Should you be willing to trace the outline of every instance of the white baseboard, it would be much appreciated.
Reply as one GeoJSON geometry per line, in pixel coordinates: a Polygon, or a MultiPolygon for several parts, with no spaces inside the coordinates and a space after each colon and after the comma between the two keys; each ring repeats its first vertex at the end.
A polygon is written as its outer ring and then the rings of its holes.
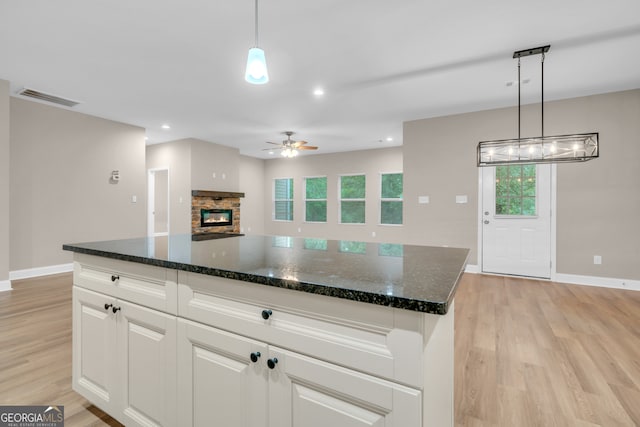
{"type": "MultiPolygon", "coordinates": [[[[593,276],[589,276],[569,274],[556,273],[551,279],[550,281],[562,283],[610,288],[640,291],[640,281],[636,280],[612,278],[593,276]]],[[[465,272],[478,274],[483,272],[480,269],[479,265],[467,265],[465,272]]],[[[546,279],[538,279],[541,280],[548,280],[546,279]]]]}
{"type": "Polygon", "coordinates": [[[583,285],[592,286],[640,291],[640,281],[636,280],[623,279],[592,276],[587,276],[568,274],[563,274],[557,273],[553,279],[555,282],[583,285]]]}
{"type": "Polygon", "coordinates": [[[49,275],[69,272],[73,271],[73,266],[72,262],[67,264],[63,264],[19,270],[9,272],[9,280],[16,280],[37,277],[49,275]]]}
{"type": "Polygon", "coordinates": [[[12,290],[11,284],[11,280],[0,280],[0,292],[12,290]]]}
{"type": "Polygon", "coordinates": [[[480,269],[478,265],[467,265],[465,269],[465,273],[473,273],[475,274],[480,273],[480,269]]]}

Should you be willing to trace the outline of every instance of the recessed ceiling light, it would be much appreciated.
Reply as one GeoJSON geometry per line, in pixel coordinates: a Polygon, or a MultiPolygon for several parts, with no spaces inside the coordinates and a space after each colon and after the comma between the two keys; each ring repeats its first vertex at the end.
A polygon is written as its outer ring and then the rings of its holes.
{"type": "Polygon", "coordinates": [[[170,125],[167,124],[163,124],[161,127],[162,129],[167,130],[171,129],[170,125]]]}
{"type": "Polygon", "coordinates": [[[314,88],[313,94],[316,96],[320,96],[324,95],[325,92],[324,91],[322,88],[316,88],[315,90],[314,88]]]}
{"type": "Polygon", "coordinates": [[[147,136],[145,136],[145,141],[148,141],[149,139],[149,137],[147,136]]]}
{"type": "Polygon", "coordinates": [[[274,154],[274,151],[269,151],[269,154],[272,155],[274,154]]]}
{"type": "Polygon", "coordinates": [[[393,140],[393,138],[391,137],[387,137],[386,140],[388,142],[392,142],[393,140]]]}

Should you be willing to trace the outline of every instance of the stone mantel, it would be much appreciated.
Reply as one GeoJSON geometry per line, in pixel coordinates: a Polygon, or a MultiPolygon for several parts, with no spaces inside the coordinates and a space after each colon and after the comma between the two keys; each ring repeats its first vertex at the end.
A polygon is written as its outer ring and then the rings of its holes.
{"type": "Polygon", "coordinates": [[[236,192],[212,191],[204,190],[192,190],[192,197],[208,197],[216,199],[231,198],[244,198],[245,194],[244,193],[236,192]]]}

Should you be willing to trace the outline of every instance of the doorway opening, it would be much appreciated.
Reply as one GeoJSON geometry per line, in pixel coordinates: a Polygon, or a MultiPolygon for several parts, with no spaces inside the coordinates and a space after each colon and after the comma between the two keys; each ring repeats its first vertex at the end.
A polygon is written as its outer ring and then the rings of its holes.
{"type": "Polygon", "coordinates": [[[169,169],[167,168],[148,169],[148,215],[147,224],[148,232],[148,237],[167,236],[169,233],[170,206],[169,169]]]}

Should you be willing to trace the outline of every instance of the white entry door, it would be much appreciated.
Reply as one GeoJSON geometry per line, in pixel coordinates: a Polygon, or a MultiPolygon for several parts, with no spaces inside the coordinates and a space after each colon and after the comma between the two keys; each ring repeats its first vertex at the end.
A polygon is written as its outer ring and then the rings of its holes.
{"type": "Polygon", "coordinates": [[[545,278],[550,278],[551,274],[551,165],[505,165],[501,166],[483,168],[482,187],[482,272],[545,278]]]}

